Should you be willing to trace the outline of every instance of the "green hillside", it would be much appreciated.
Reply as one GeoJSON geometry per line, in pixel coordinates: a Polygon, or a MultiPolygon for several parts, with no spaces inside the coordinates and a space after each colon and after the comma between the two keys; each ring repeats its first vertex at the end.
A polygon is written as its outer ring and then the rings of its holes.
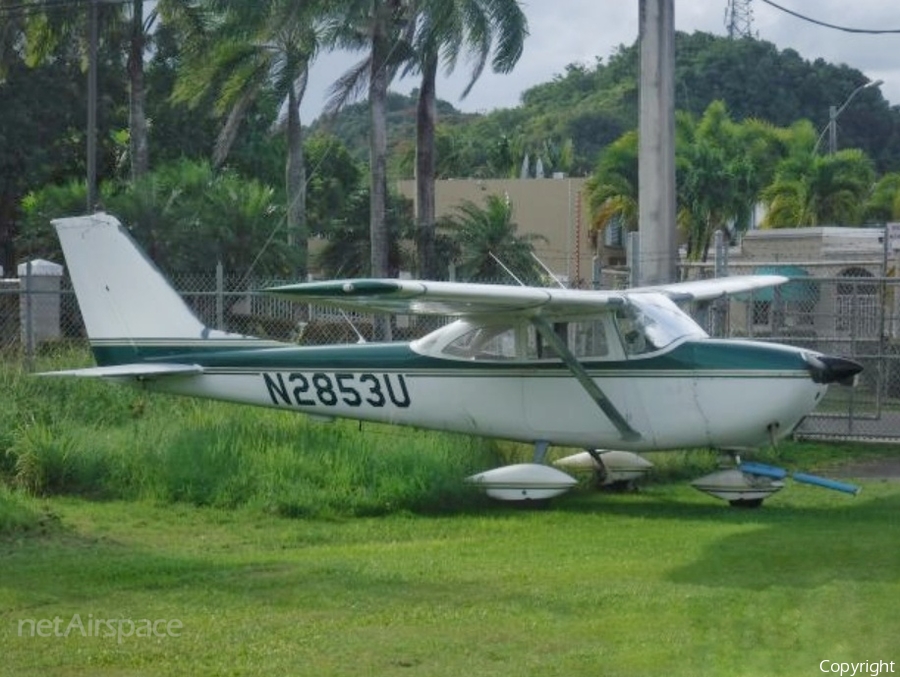
{"type": "MultiPolygon", "coordinates": [[[[636,45],[622,46],[613,54],[590,65],[572,64],[552,80],[524,91],[520,106],[481,114],[462,114],[445,101],[439,106],[439,176],[517,176],[526,152],[532,160],[540,155],[545,171],[563,171],[580,176],[592,171],[599,151],[626,131],[637,127],[639,53],[636,45]]],[[[821,130],[828,121],[828,107],[839,103],[868,79],[862,72],[847,65],[834,65],[819,59],[811,62],[792,49],[780,50],[772,43],[753,39],[734,40],[705,33],[676,34],[676,107],[699,116],[713,100],[724,100],[733,119],[758,118],[782,127],[806,118],[821,130]]],[[[840,147],[859,147],[872,157],[879,172],[900,169],[900,106],[891,106],[876,88],[863,90],[840,118],[840,147]]],[[[416,97],[393,94],[390,103],[390,133],[395,177],[411,177],[416,97]]],[[[367,157],[368,114],[365,102],[347,108],[327,125],[362,159],[367,157]]]]}

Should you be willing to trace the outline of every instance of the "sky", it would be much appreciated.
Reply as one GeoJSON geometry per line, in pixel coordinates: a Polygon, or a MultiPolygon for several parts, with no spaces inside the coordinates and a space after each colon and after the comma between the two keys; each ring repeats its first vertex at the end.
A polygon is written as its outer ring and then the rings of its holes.
{"type": "MultiPolygon", "coordinates": [[[[632,45],[638,36],[638,0],[528,0],[521,3],[528,19],[530,35],[526,41],[522,57],[511,75],[496,75],[486,69],[466,99],[458,99],[468,81],[469,71],[465,63],[459,63],[455,73],[438,81],[438,96],[465,112],[480,112],[518,106],[522,92],[535,85],[551,80],[571,63],[594,64],[597,57],[608,59],[620,45],[632,45]]],[[[872,80],[884,80],[879,91],[893,105],[900,105],[900,33],[875,35],[845,32],[812,24],[783,12],[759,0],[752,0],[753,28],[758,38],[773,43],[780,49],[794,48],[806,61],[821,58],[836,64],[843,63],[859,70],[872,80]]],[[[823,22],[854,28],[882,30],[891,29],[900,30],[900,3],[895,0],[824,0],[778,0],[777,4],[823,22]]],[[[360,55],[335,53],[321,55],[311,69],[309,83],[301,111],[304,122],[309,123],[319,114],[326,99],[329,85],[359,59],[360,55]]],[[[727,0],[675,0],[675,30],[687,32],[702,31],[720,35],[726,35],[725,18],[727,0]]],[[[407,93],[418,84],[414,78],[392,83],[392,90],[407,93]]]]}

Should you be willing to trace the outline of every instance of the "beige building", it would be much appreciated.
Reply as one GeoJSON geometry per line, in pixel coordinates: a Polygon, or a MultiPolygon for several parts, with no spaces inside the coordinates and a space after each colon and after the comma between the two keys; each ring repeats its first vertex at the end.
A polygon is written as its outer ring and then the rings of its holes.
{"type": "MultiPolygon", "coordinates": [[[[512,205],[514,219],[520,234],[532,233],[542,235],[548,242],[535,242],[535,251],[543,263],[565,282],[576,284],[579,280],[585,283],[591,282],[593,253],[589,235],[590,218],[584,178],[548,178],[544,179],[460,179],[440,180],[436,182],[436,213],[438,217],[453,215],[457,207],[467,200],[481,205],[489,194],[507,197],[512,205]]],[[[415,180],[404,180],[397,183],[398,192],[415,201],[415,180]]]]}
{"type": "Polygon", "coordinates": [[[841,276],[843,268],[859,266],[867,269],[872,276],[882,276],[885,247],[883,238],[885,230],[881,228],[826,227],[816,227],[758,230],[751,230],[744,234],[738,247],[732,249],[729,256],[732,263],[744,265],[756,261],[771,263],[776,262],[796,263],[804,267],[827,268],[826,276],[841,276]]]}

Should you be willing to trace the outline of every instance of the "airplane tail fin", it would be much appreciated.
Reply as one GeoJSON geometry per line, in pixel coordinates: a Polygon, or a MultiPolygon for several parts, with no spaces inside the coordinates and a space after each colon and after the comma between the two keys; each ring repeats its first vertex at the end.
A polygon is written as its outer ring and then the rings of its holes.
{"type": "Polygon", "coordinates": [[[57,232],[91,345],[99,364],[106,365],[134,363],[182,349],[189,342],[214,338],[244,338],[207,328],[196,316],[116,218],[103,212],[90,215],[57,219],[52,222],[57,232]]]}

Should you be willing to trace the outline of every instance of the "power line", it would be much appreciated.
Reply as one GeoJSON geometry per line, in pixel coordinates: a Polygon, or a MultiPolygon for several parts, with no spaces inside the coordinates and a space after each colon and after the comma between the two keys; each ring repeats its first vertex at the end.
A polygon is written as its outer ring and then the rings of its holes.
{"type": "Polygon", "coordinates": [[[770,0],[760,0],[763,2],[779,10],[805,21],[821,26],[850,33],[873,34],[896,34],[900,33],[900,29],[867,29],[855,28],[833,24],[818,20],[802,14],[782,6],[770,0]]]}

